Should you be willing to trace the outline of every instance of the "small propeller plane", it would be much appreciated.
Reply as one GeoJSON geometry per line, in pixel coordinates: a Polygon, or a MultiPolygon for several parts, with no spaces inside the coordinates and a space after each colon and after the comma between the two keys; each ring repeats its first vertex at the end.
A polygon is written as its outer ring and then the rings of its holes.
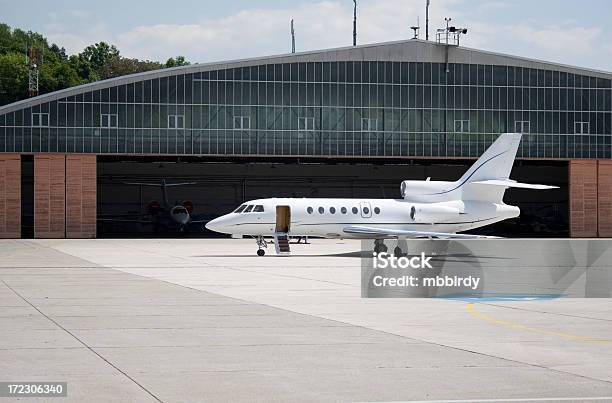
{"type": "MultiPolygon", "coordinates": [[[[406,180],[401,183],[401,199],[301,198],[272,198],[253,200],[242,204],[232,212],[208,222],[206,228],[221,233],[254,236],[258,246],[257,255],[263,256],[267,247],[266,236],[274,237],[277,254],[286,255],[290,253],[288,240],[290,236],[307,236],[311,237],[375,239],[375,252],[387,251],[384,239],[431,238],[465,239],[492,238],[488,236],[460,233],[519,216],[520,212],[518,207],[505,204],[503,198],[506,188],[547,189],[558,188],[553,186],[519,183],[509,178],[521,139],[521,133],[503,133],[496,140],[458,181],[406,180]]],[[[403,253],[398,245],[393,252],[397,255],[403,253]]]]}

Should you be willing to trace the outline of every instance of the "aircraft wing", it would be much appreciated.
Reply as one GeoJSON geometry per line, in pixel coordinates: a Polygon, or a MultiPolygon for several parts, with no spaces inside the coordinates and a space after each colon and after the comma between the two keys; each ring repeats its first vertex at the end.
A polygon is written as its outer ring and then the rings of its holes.
{"type": "Polygon", "coordinates": [[[467,234],[463,234],[439,232],[405,230],[403,230],[364,226],[350,226],[343,229],[344,233],[364,235],[375,237],[400,238],[442,238],[465,239],[474,239],[497,238],[499,237],[490,236],[467,234]]]}

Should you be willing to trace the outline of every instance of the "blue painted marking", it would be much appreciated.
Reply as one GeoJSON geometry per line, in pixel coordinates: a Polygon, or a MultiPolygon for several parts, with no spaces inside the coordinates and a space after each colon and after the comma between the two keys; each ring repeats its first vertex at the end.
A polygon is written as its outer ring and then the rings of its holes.
{"type": "Polygon", "coordinates": [[[452,295],[439,298],[441,299],[458,300],[469,302],[475,301],[476,302],[492,302],[515,301],[551,300],[563,297],[563,294],[508,294],[486,293],[475,294],[465,293],[452,295]]]}

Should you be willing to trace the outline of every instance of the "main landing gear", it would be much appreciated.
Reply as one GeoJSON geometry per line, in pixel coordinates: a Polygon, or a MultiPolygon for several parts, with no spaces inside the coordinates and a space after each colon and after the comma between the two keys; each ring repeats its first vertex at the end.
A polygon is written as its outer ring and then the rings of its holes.
{"type": "MultiPolygon", "coordinates": [[[[387,252],[388,251],[388,247],[384,244],[384,240],[380,239],[376,239],[374,242],[374,252],[379,253],[387,252]]],[[[398,258],[406,255],[402,250],[398,244],[393,250],[393,255],[398,258]]]]}
{"type": "Polygon", "coordinates": [[[403,254],[402,249],[398,246],[397,245],[394,249],[394,253],[393,251],[395,257],[401,257],[403,254]]]}
{"type": "Polygon", "coordinates": [[[259,256],[264,256],[265,254],[265,250],[262,248],[267,248],[267,243],[263,236],[257,236],[256,238],[256,242],[258,247],[257,254],[259,256]]]}
{"type": "Polygon", "coordinates": [[[384,240],[380,239],[376,239],[374,242],[374,252],[376,253],[380,253],[387,252],[388,248],[387,247],[384,243],[384,240]]]}

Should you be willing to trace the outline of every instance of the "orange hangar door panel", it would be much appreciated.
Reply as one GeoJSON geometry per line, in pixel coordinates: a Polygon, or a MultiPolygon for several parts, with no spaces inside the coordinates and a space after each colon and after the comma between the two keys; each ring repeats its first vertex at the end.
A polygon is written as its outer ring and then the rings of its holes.
{"type": "Polygon", "coordinates": [[[276,206],[276,223],[275,232],[279,233],[288,233],[290,230],[291,213],[290,206],[282,205],[280,206],[276,206]]]}

